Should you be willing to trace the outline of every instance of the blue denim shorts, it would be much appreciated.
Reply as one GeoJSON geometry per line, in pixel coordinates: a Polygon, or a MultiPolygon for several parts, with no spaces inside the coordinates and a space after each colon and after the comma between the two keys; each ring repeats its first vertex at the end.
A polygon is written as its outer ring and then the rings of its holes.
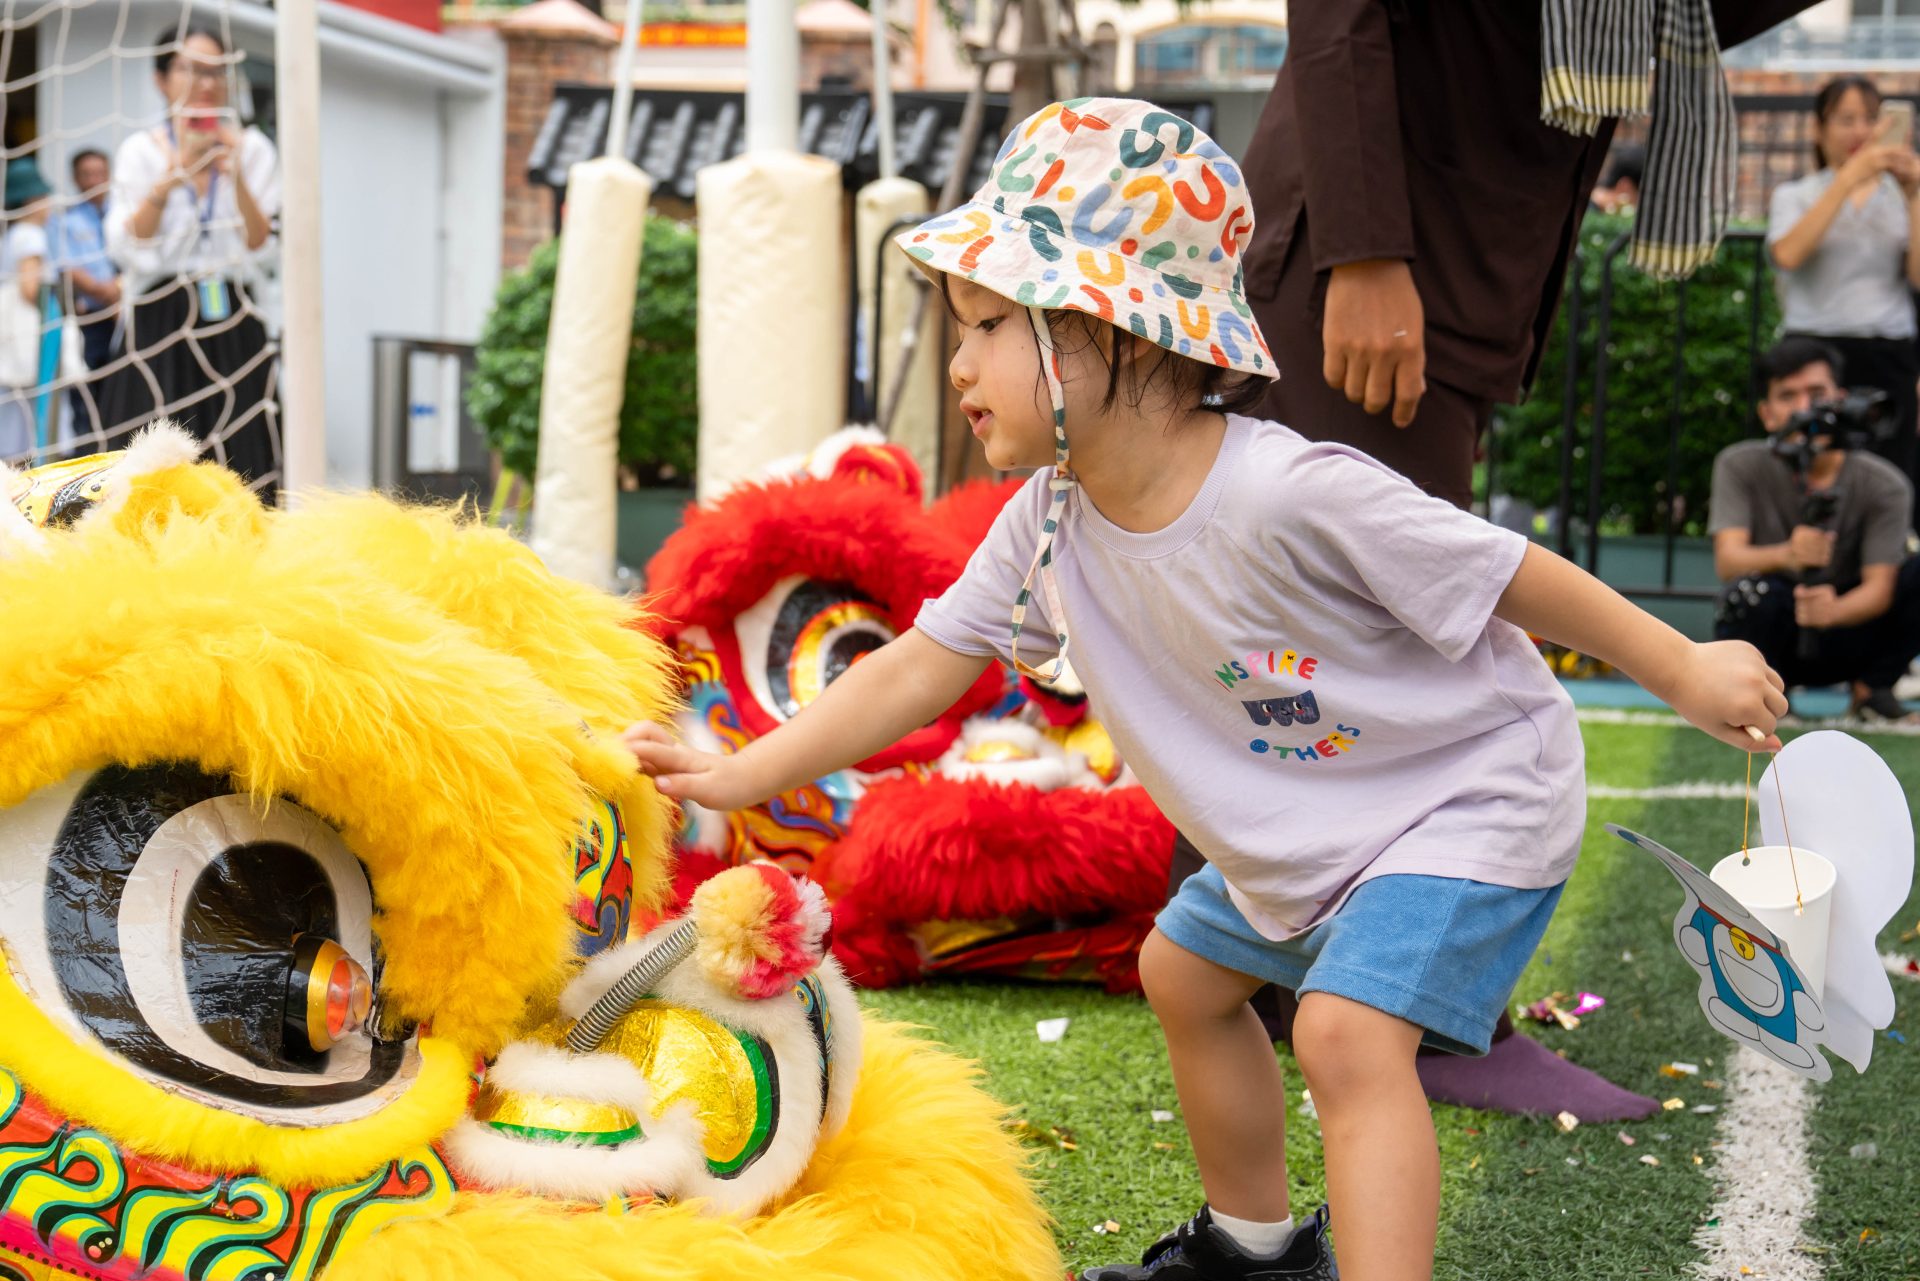
{"type": "Polygon", "coordinates": [[[1210,864],[1186,880],[1157,918],[1157,928],[1174,944],[1217,965],[1303,994],[1322,990],[1370,1006],[1426,1029],[1421,1044],[1465,1055],[1485,1055],[1499,1017],[1542,937],[1565,885],[1519,890],[1470,880],[1409,874],[1386,874],[1360,884],[1335,915],[1295,938],[1279,943],[1260,935],[1233,905],[1220,872],[1210,864]]]}

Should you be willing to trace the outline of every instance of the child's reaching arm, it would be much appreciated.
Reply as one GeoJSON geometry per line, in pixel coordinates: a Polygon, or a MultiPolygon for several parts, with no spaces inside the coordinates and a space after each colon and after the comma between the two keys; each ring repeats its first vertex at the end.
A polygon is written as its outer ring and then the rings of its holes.
{"type": "Polygon", "coordinates": [[[733,755],[710,754],[679,745],[661,725],[642,722],[628,728],[622,740],[664,794],[720,811],[743,808],[867,758],[929,722],[955,704],[993,659],[952,652],[914,627],[856,663],[790,722],[733,755]]]}
{"type": "Polygon", "coordinates": [[[1749,725],[1769,735],[1761,750],[1779,750],[1780,744],[1771,732],[1787,708],[1783,682],[1752,645],[1738,641],[1697,644],[1632,604],[1580,568],[1542,548],[1529,545],[1520,566],[1495,608],[1495,615],[1534,634],[1606,662],[1624,672],[1703,731],[1748,751],[1757,746],[1744,730],[1749,725]]]}

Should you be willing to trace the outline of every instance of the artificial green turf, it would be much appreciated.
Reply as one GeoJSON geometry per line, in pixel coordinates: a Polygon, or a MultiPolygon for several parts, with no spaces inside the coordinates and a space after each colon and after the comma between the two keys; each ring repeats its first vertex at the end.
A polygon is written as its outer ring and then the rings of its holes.
{"type": "MultiPolygon", "coordinates": [[[[971,984],[868,994],[868,1006],[884,1016],[913,1022],[986,1068],[989,1088],[1042,1134],[1064,1130],[1074,1148],[1035,1144],[1037,1168],[1067,1261],[1074,1267],[1129,1259],[1199,1204],[1201,1193],[1181,1126],[1151,1121],[1152,1110],[1179,1111],[1155,1022],[1142,1001],[1068,987],[971,984]],[[1071,1018],[1064,1041],[1043,1045],[1034,1031],[1038,1019],[1071,1018]],[[1092,1228],[1111,1219],[1120,1230],[1102,1236],[1092,1228]]],[[[1693,1237],[1711,1211],[1716,1115],[1671,1111],[1629,1126],[1584,1125],[1564,1135],[1549,1122],[1439,1106],[1435,1116],[1443,1163],[1443,1210],[1435,1276],[1485,1278],[1678,1276],[1696,1259],[1693,1237]]],[[[1740,801],[1594,800],[1581,860],[1547,936],[1514,997],[1527,1002],[1554,990],[1598,992],[1610,1003],[1573,1032],[1529,1025],[1543,1043],[1643,1094],[1717,1106],[1725,1098],[1703,1083],[1721,1077],[1732,1043],[1709,1027],[1697,1004],[1695,981],[1670,941],[1680,888],[1650,857],[1601,832],[1604,821],[1634,826],[1704,865],[1739,845],[1740,801]],[[1678,1082],[1659,1074],[1659,1065],[1677,1059],[1702,1065],[1700,1077],[1678,1082]]],[[[1901,985],[1897,1025],[1911,1042],[1878,1041],[1873,1071],[1858,1078],[1842,1063],[1813,1116],[1810,1153],[1822,1191],[1807,1237],[1833,1278],[1920,1277],[1920,1092],[1918,988],[1901,985]],[[1870,1140],[1880,1148],[1872,1162],[1848,1157],[1850,1147],[1870,1140]],[[1879,1234],[1858,1245],[1864,1227],[1879,1234]]],[[[1630,789],[1677,781],[1741,779],[1742,756],[1684,727],[1586,724],[1589,781],[1630,789]]],[[[1290,1190],[1296,1214],[1309,1212],[1324,1196],[1318,1128],[1300,1108],[1302,1077],[1282,1050],[1287,1077],[1290,1190]]],[[[1869,740],[1910,787],[1920,780],[1920,739],[1880,737],[1869,740]]],[[[1919,896],[1897,915],[1882,950],[1920,915],[1919,896]]]]}

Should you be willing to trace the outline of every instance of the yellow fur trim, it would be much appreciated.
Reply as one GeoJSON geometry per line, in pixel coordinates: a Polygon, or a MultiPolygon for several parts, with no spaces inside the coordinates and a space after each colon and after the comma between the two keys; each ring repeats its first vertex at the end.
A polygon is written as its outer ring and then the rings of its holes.
{"type": "Polygon", "coordinates": [[[636,769],[631,755],[618,745],[618,735],[635,720],[666,718],[679,710],[677,660],[667,648],[635,629],[642,616],[636,605],[551,574],[532,551],[502,531],[475,524],[470,510],[452,507],[400,507],[373,496],[336,496],[310,502],[278,521],[282,536],[319,541],[354,560],[381,565],[382,576],[475,632],[486,647],[521,660],[592,732],[575,740],[575,767],[590,788],[622,806],[634,867],[637,907],[658,910],[670,888],[669,850],[675,826],[674,806],[636,769]]]}
{"type": "Polygon", "coordinates": [[[625,1215],[576,1210],[523,1198],[463,1194],[446,1218],[395,1224],[330,1266],[326,1281],[466,1281],[478,1277],[534,1281],[558,1277],[594,1281],[892,1281],[902,1278],[966,1278],[970,1281],[1053,1281],[1064,1270],[1025,1172],[1025,1155],[1001,1126],[1002,1111],[976,1086],[976,1069],[890,1025],[867,1025],[866,1058],[849,1125],[822,1146],[798,1186],[774,1211],[744,1223],[704,1216],[690,1205],[650,1207],[625,1215]]]}
{"type": "Polygon", "coordinates": [[[0,956],[0,1026],[6,1030],[0,1061],[54,1110],[103,1132],[130,1151],[212,1173],[257,1172],[286,1187],[325,1186],[355,1181],[413,1148],[439,1137],[463,1115],[470,1092],[470,1062],[456,1047],[435,1038],[422,1039],[420,1073],[406,1092],[372,1116],[323,1128],[298,1129],[261,1122],[185,1098],[142,1079],[50,1020],[8,976],[0,956]]]}
{"type": "Polygon", "coordinates": [[[624,804],[640,888],[658,892],[668,809],[604,729],[622,717],[664,715],[671,707],[661,646],[627,627],[632,606],[533,570],[530,554],[497,533],[370,498],[318,504],[311,513],[266,514],[216,467],[178,466],[131,478],[124,502],[53,536],[48,555],[0,560],[0,744],[0,809],[77,770],[180,759],[225,776],[263,803],[285,795],[332,823],[370,872],[388,1000],[463,1048],[492,1053],[513,1034],[527,994],[545,985],[571,948],[571,847],[595,789],[624,804]]]}

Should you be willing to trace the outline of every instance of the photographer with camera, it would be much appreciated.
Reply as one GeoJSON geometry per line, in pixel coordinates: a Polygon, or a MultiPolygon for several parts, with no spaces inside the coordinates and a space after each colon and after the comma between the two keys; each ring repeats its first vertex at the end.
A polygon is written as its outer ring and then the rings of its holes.
{"type": "Polygon", "coordinates": [[[1907,556],[1911,486],[1899,469],[1869,451],[1883,416],[1880,393],[1848,397],[1842,389],[1843,361],[1835,350],[1816,339],[1790,336],[1761,357],[1762,396],[1755,407],[1767,439],[1741,442],[1724,449],[1715,460],[1709,509],[1717,572],[1727,586],[1716,609],[1716,638],[1745,640],[1757,646],[1790,687],[1849,683],[1854,717],[1904,721],[1909,714],[1891,689],[1920,650],[1920,559],[1907,556]]]}

